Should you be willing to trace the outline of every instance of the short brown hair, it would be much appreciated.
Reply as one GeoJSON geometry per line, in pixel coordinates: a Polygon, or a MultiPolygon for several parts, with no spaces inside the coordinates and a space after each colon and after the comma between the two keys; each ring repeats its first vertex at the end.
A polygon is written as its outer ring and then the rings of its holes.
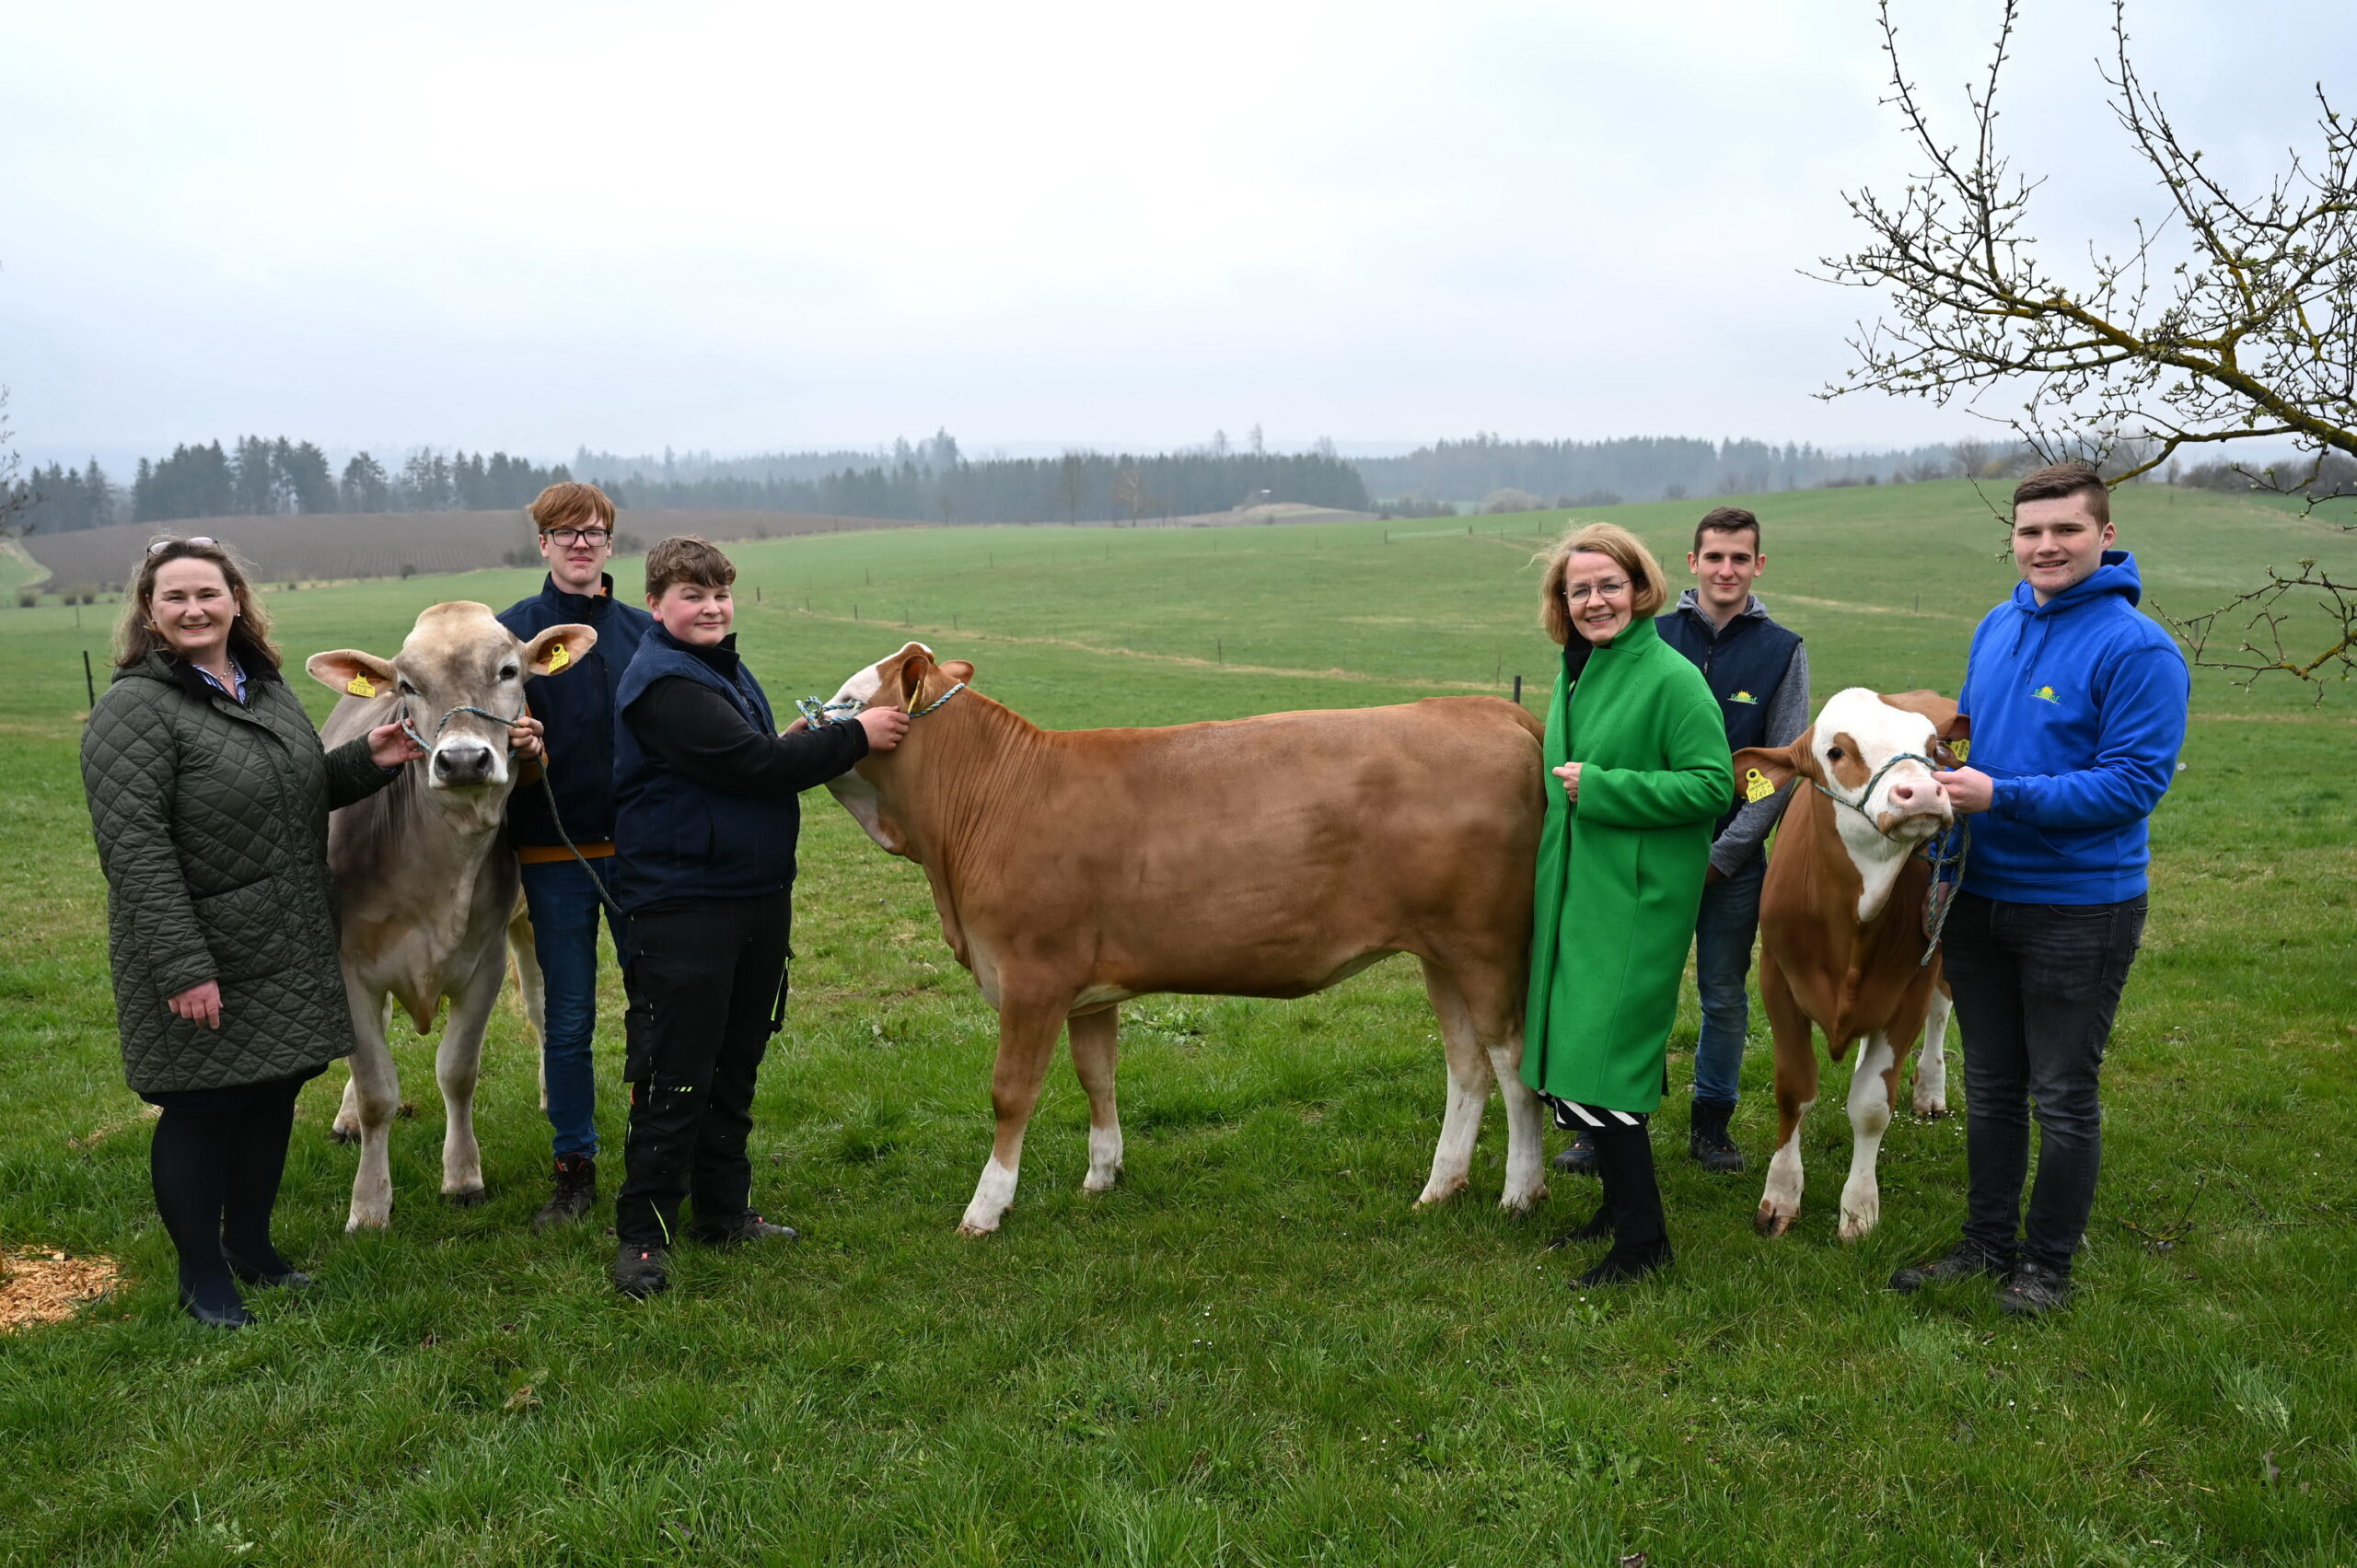
{"type": "Polygon", "coordinates": [[[547,486],[526,509],[540,533],[561,528],[579,528],[593,522],[612,531],[616,519],[616,508],[609,497],[594,484],[569,481],[547,486]]]}
{"type": "Polygon", "coordinates": [[[2014,507],[2026,501],[2063,498],[2079,494],[2087,494],[2086,507],[2098,525],[2109,525],[2108,488],[2093,464],[2082,461],[2051,464],[2030,472],[2018,482],[2012,496],[2014,507]]]}
{"type": "Polygon", "coordinates": [[[645,596],[656,599],[676,583],[689,583],[713,589],[732,585],[737,573],[730,559],[714,544],[697,535],[669,537],[657,542],[647,553],[644,564],[645,596]]]}
{"type": "Polygon", "coordinates": [[[152,595],[156,577],[162,565],[183,560],[203,560],[218,567],[238,610],[229,632],[228,651],[241,667],[278,668],[282,659],[271,637],[268,614],[240,565],[227,549],[217,542],[162,537],[152,543],[133,572],[114,638],[114,665],[129,668],[157,652],[170,653],[171,647],[153,621],[152,595]]]}
{"type": "Polygon", "coordinates": [[[1563,595],[1563,582],[1570,555],[1579,552],[1607,555],[1628,575],[1633,588],[1632,619],[1656,616],[1667,601],[1666,579],[1655,557],[1631,532],[1617,524],[1599,522],[1584,526],[1568,533],[1546,555],[1547,564],[1542,591],[1541,623],[1549,637],[1560,645],[1568,645],[1574,630],[1563,595]]]}
{"type": "Polygon", "coordinates": [[[1713,531],[1733,533],[1749,530],[1753,537],[1753,552],[1760,552],[1760,527],[1756,515],[1747,509],[1734,506],[1721,506],[1713,509],[1704,515],[1696,527],[1691,549],[1697,554],[1701,552],[1704,533],[1713,531]]]}

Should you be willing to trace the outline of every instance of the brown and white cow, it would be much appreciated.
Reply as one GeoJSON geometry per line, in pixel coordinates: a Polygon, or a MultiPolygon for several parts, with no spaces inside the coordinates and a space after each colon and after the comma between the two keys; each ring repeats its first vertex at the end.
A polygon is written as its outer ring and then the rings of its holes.
{"type": "Polygon", "coordinates": [[[1897,1103],[1898,1076],[1914,1040],[1930,1027],[1915,1076],[1912,1107],[1921,1116],[1945,1114],[1945,1039],[1950,1010],[1934,958],[1926,965],[1922,912],[1932,871],[1918,848],[1953,824],[1953,808],[1922,757],[1953,767],[1946,745],[1966,733],[1954,703],[1926,690],[1888,696],[1852,687],[1828,700],[1812,727],[1785,748],[1740,750],[1733,759],[1739,787],[1759,789],[1802,781],[1779,827],[1760,900],[1760,993],[1773,1033],[1779,1132],[1755,1224],[1764,1236],[1784,1235],[1798,1216],[1803,1182],[1799,1127],[1817,1096],[1819,1067],[1811,1030],[1816,1026],[1838,1063],[1860,1039],[1865,1042],[1853,1067],[1847,1107],[1853,1132],[1852,1158],[1841,1198],[1840,1235],[1846,1241],[1871,1232],[1880,1218],[1875,1161],[1897,1103]]]}
{"type": "MultiPolygon", "coordinates": [[[[392,1208],[387,1133],[401,1099],[387,1036],[395,1005],[425,1034],[447,998],[450,1007],[436,1053],[436,1073],[446,1107],[443,1194],[455,1204],[480,1203],[485,1194],[471,1111],[484,1028],[504,977],[511,923],[517,920],[520,877],[501,829],[513,783],[505,717],[524,712],[524,680],[569,668],[596,643],[595,630],[578,623],[552,626],[526,643],[505,629],[485,605],[459,600],[426,608],[392,660],[352,649],[316,654],[305,665],[310,675],[344,695],[321,730],[329,747],[404,714],[428,750],[381,792],[331,818],[329,855],[340,893],[343,970],[358,1046],[335,1125],[337,1136],[362,1145],[346,1228],[383,1227],[392,1208]]],[[[530,963],[528,935],[519,957],[530,963]]]]}
{"type": "Polygon", "coordinates": [[[1090,1104],[1088,1191],[1109,1190],[1123,1166],[1115,1090],[1117,1005],[1154,992],[1298,998],[1332,985],[1393,952],[1417,955],[1445,1040],[1451,1091],[1422,1203],[1463,1190],[1493,1075],[1505,1099],[1509,1139],[1502,1207],[1519,1212],[1544,1195],[1539,1104],[1519,1076],[1533,872],[1544,802],[1538,721],[1499,699],[1469,696],[1352,711],[1304,712],[1171,727],[1047,732],[971,689],[942,701],[973,668],[912,643],[847,681],[836,702],[923,710],[896,751],[870,757],[828,786],[879,846],[923,866],[948,945],[1000,1015],[1000,1040],[993,1084],[996,1139],[959,1228],[971,1236],[994,1232],[1015,1195],[1022,1144],[1060,1029],[1068,1028],[1074,1064],[1090,1104]]]}

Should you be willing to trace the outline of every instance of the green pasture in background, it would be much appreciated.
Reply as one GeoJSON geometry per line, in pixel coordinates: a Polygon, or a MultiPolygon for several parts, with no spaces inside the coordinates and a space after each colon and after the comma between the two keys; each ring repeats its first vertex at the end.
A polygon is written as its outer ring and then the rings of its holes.
{"type": "MultiPolygon", "coordinates": [[[[1492,1110],[1466,1197],[1415,1213],[1444,1103],[1443,1059],[1412,962],[1398,960],[1296,1004],[1163,996],[1123,1007],[1121,1083],[1128,1173],[1114,1194],[1084,1196],[1086,1101],[1060,1063],[1033,1125],[1017,1205],[990,1241],[953,1233],[989,1145],[993,1018],[945,947],[921,873],[875,849],[821,790],[806,796],[793,1011],[765,1069],[755,1135],[758,1204],[809,1238],[768,1257],[682,1250],[670,1296],[633,1307],[611,1294],[603,1223],[536,1238],[549,1150],[520,1017],[502,1003],[477,1107],[492,1202],[460,1213],[437,1200],[440,1114],[428,1040],[396,1040],[412,1119],[395,1124],[393,1230],[343,1234],[354,1155],[326,1138],[342,1070],[306,1090],[280,1211],[281,1248],[322,1281],[304,1305],[257,1295],[261,1329],[224,1338],[185,1322],[146,1190],[147,1124],[121,1082],[105,963],[102,893],[75,766],[87,648],[105,679],[106,607],[0,609],[1,1243],[113,1254],[132,1283],[75,1320],[0,1342],[0,1559],[29,1562],[1227,1562],[1578,1563],[2357,1563],[2352,938],[2357,692],[2199,677],[2185,769],[2155,822],[2153,918],[2109,1055],[2107,1163],[2073,1311],[2023,1326],[1976,1288],[1901,1300],[1880,1288],[1889,1271],[1953,1239],[1964,1176],[1962,1121],[1898,1121],[1883,1146],[1884,1227],[1855,1247],[1833,1237],[1850,1138],[1836,1068],[1805,1140],[1810,1181],[1796,1233],[1771,1245],[1750,1230],[1772,1120],[1765,1021],[1756,1016],[1737,1132],[1753,1172],[1712,1179],[1682,1157],[1691,1001],[1672,1039],[1674,1093],[1656,1139],[1679,1266],[1662,1282],[1580,1298],[1564,1283],[1592,1249],[1542,1250],[1594,1204],[1589,1182],[1566,1177],[1530,1218],[1498,1214],[1504,1119],[1492,1110]]],[[[1528,558],[1564,521],[1557,514],[1307,527],[890,530],[738,545],[741,646],[782,707],[915,638],[977,665],[976,687],[1051,728],[1165,723],[1528,686],[1536,708],[1552,675],[1528,558]]],[[[1819,698],[1847,684],[1955,691],[1971,626],[2013,581],[1997,525],[1968,485],[1941,483],[1748,497],[1768,526],[1764,599],[1808,639],[1819,698]]],[[[2138,486],[2115,502],[2154,605],[2187,614],[2300,557],[2357,563],[2340,530],[2255,500],[2138,486]]],[[[298,674],[304,655],[339,645],[391,654],[420,607],[448,598],[512,602],[539,575],[506,570],[272,594],[291,674],[318,715],[333,698],[298,674]]],[[[608,968],[598,1039],[608,1198],[620,1174],[619,991],[608,968]]],[[[1697,501],[1580,512],[1630,522],[1681,571],[1697,501]]]]}

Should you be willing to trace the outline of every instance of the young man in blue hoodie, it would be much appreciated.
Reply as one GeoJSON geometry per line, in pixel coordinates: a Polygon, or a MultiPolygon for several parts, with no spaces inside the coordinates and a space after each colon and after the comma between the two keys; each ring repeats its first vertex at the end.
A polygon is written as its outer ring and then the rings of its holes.
{"type": "Polygon", "coordinates": [[[586,1217],[597,1197],[593,1042],[596,1022],[598,925],[602,912],[618,955],[628,950],[628,923],[605,903],[615,877],[613,765],[615,692],[652,619],[645,611],[615,600],[605,566],[611,554],[617,513],[610,500],[593,484],[567,482],[546,487],[528,509],[548,572],[540,591],[499,613],[501,624],[526,641],[551,625],[583,622],[597,630],[597,644],[568,679],[528,682],[526,702],[546,728],[548,791],[529,783],[510,796],[507,837],[518,858],[544,991],[542,1063],[554,1157],[552,1198],[532,1222],[537,1230],[586,1217]]]}
{"type": "Polygon", "coordinates": [[[2187,723],[2190,675],[2168,633],[2137,610],[2142,587],[2132,555],[2114,549],[2107,486],[2089,464],[2059,464],[2028,474],[2015,489],[2012,544],[2023,582],[1976,630],[1958,707],[1969,723],[1969,765],[1935,774],[1957,812],[1972,814],[1968,864],[1944,932],[1944,962],[1962,1031],[1968,1111],[1968,1201],[1963,1238],[1945,1258],[1895,1273],[1892,1288],[1910,1293],[1929,1282],[1992,1274],[2007,1311],[2033,1316],[2067,1303],[2073,1260],[2089,1221],[2100,1159],[2099,1070],[2117,1007],[2145,923],[2149,818],[2172,781],[2187,723]],[[2038,1173],[2023,1214],[2032,1099],[2041,1136],[2038,1173]]]}

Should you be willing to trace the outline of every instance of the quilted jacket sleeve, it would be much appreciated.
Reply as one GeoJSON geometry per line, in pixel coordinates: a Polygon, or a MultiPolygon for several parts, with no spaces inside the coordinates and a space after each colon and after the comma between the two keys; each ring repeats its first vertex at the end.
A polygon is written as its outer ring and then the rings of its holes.
{"type": "Polygon", "coordinates": [[[180,869],[170,825],[180,755],[177,738],[168,715],[129,686],[119,685],[99,703],[84,733],[81,755],[82,769],[100,862],[114,900],[161,994],[170,997],[215,977],[215,968],[180,869]]]}
{"type": "Polygon", "coordinates": [[[385,787],[399,772],[381,769],[371,758],[368,735],[365,733],[325,752],[328,784],[328,806],[331,812],[359,802],[385,787]]]}

